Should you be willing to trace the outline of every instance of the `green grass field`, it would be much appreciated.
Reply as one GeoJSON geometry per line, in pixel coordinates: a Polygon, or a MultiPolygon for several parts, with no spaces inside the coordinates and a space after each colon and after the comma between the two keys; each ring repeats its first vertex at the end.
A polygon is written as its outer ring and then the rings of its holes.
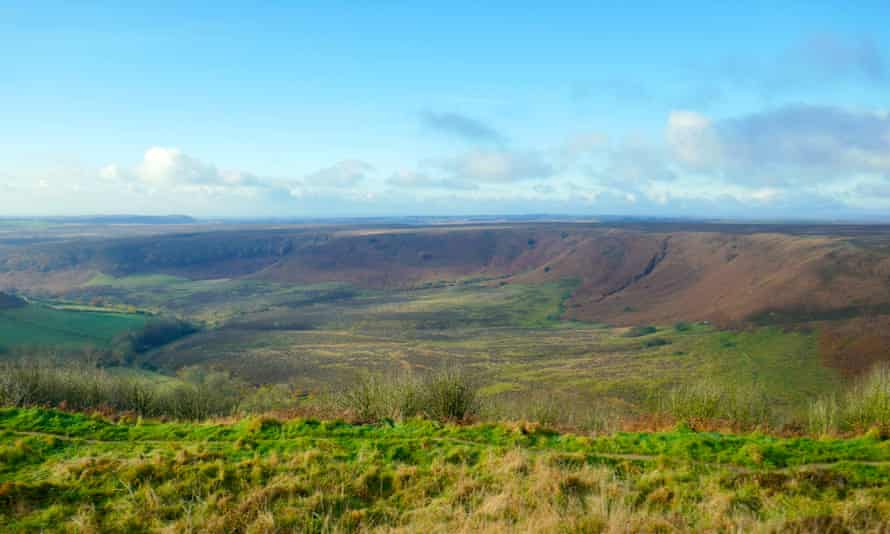
{"type": "Polygon", "coordinates": [[[691,432],[623,433],[592,438],[552,432],[524,424],[455,426],[416,419],[398,424],[354,425],[338,422],[250,418],[227,424],[205,423],[110,422],[99,418],[39,409],[0,409],[0,520],[6,531],[245,532],[295,531],[306,532],[398,531],[403,532],[592,532],[731,531],[760,532],[877,531],[890,520],[890,442],[873,437],[821,440],[691,432]]]}
{"type": "Polygon", "coordinates": [[[20,346],[59,346],[72,347],[88,345],[107,346],[117,334],[142,327],[147,320],[146,316],[138,314],[109,313],[56,309],[47,305],[33,303],[21,308],[0,310],[0,347],[8,349],[20,346]]]}

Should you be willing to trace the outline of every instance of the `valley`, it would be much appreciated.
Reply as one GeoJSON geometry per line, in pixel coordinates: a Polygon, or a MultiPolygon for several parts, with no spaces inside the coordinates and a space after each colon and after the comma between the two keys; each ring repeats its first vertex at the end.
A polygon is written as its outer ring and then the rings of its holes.
{"type": "MultiPolygon", "coordinates": [[[[79,334],[82,345],[107,345],[113,333],[139,328],[151,316],[190,321],[197,332],[127,359],[129,365],[170,376],[189,368],[223,371],[250,385],[286,384],[310,399],[369,374],[389,375],[458,366],[471,372],[492,404],[509,405],[524,413],[563,404],[562,419],[578,422],[592,403],[618,418],[649,412],[659,393],[685,383],[740,384],[773,402],[779,423],[800,411],[813,396],[842,390],[844,384],[886,357],[890,338],[881,327],[890,319],[890,255],[881,230],[872,227],[848,226],[533,222],[422,226],[397,225],[193,226],[184,233],[164,227],[151,237],[143,226],[122,237],[118,227],[107,236],[86,235],[8,248],[0,258],[0,290],[66,303],[66,310],[30,306],[59,324],[45,341],[68,343],[79,334]],[[633,327],[652,326],[644,335],[633,335],[633,327]]],[[[24,311],[0,312],[9,345],[42,338],[13,320],[24,311]]]]}

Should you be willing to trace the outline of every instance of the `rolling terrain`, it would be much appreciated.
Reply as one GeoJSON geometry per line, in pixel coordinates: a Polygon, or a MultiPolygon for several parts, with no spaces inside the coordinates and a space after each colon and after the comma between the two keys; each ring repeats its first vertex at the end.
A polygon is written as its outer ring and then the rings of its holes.
{"type": "Polygon", "coordinates": [[[890,368],[877,366],[890,355],[890,234],[880,227],[501,222],[447,226],[343,225],[185,227],[90,229],[87,234],[53,233],[0,248],[0,387],[5,407],[0,407],[0,521],[14,531],[134,531],[263,532],[293,529],[312,532],[579,531],[760,531],[764,532],[877,531],[887,523],[890,368]],[[29,347],[43,344],[57,350],[63,359],[30,361],[29,347]],[[103,357],[80,363],[81,349],[103,357]]]}
{"type": "MultiPolygon", "coordinates": [[[[219,228],[196,225],[184,234],[163,229],[158,235],[107,238],[85,237],[11,247],[0,255],[0,288],[83,300],[95,297],[151,306],[151,293],[161,288],[167,308],[188,315],[205,315],[226,289],[231,299],[281,299],[280,288],[338,287],[339,293],[325,290],[323,299],[342,300],[365,292],[385,292],[397,299],[413,298],[417,291],[474,283],[479,289],[508,285],[575,284],[558,309],[559,319],[626,327],[643,324],[669,325],[679,321],[706,321],[724,328],[742,329],[758,326],[817,329],[824,362],[848,374],[857,374],[885,356],[890,340],[886,333],[890,307],[890,233],[882,226],[709,224],[699,223],[554,223],[539,222],[431,226],[230,226],[219,228]]],[[[262,305],[236,313],[256,312],[262,305]]],[[[311,298],[302,304],[324,304],[311,298]]]]}
{"type": "Polygon", "coordinates": [[[471,278],[516,282],[559,281],[568,277],[581,282],[569,301],[566,317],[625,325],[680,320],[742,321],[768,312],[786,316],[808,314],[814,318],[856,314],[854,308],[884,310],[890,303],[890,251],[886,234],[850,236],[847,227],[824,227],[824,235],[785,233],[774,227],[758,229],[718,226],[675,230],[582,224],[506,225],[409,228],[268,228],[252,230],[229,229],[121,239],[82,239],[20,247],[0,256],[0,283],[8,289],[75,288],[83,284],[100,285],[94,277],[99,273],[115,277],[162,274],[197,280],[239,278],[299,285],[340,282],[371,289],[396,289],[471,278]]]}

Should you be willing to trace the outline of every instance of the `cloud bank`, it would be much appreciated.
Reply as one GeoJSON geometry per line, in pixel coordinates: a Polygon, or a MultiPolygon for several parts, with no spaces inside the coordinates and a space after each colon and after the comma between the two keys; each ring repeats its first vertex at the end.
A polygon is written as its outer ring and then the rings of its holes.
{"type": "Polygon", "coordinates": [[[716,121],[697,113],[679,110],[670,114],[667,130],[667,139],[678,162],[695,171],[708,173],[739,183],[786,185],[809,185],[840,180],[859,174],[890,174],[890,117],[886,113],[855,111],[834,107],[798,105],[716,121]]]}

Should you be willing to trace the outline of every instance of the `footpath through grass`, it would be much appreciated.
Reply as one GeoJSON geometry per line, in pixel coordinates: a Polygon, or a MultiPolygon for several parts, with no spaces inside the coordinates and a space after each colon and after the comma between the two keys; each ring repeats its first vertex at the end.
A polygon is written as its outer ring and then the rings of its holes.
{"type": "Polygon", "coordinates": [[[359,531],[533,531],[574,532],[683,530],[808,531],[836,528],[874,530],[890,521],[890,442],[875,435],[846,439],[777,438],[754,434],[738,436],[682,431],[666,433],[622,433],[594,438],[556,433],[523,424],[447,425],[419,419],[397,424],[355,425],[339,422],[250,418],[231,423],[167,423],[103,419],[42,409],[0,409],[0,523],[10,530],[153,531],[168,528],[178,532],[359,531]]]}

